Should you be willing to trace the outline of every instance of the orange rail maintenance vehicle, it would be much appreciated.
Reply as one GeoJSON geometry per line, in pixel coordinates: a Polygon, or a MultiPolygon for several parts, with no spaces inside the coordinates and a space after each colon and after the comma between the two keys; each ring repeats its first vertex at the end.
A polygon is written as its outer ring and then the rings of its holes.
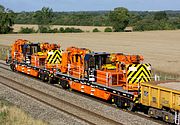
{"type": "Polygon", "coordinates": [[[70,47],[65,50],[64,51],[60,49],[60,45],[55,44],[43,43],[32,43],[27,40],[18,39],[12,46],[10,58],[10,65],[12,70],[22,72],[29,75],[40,78],[44,81],[47,81],[51,83],[56,83],[60,84],[63,88],[67,89],[69,88],[92,95],[101,98],[105,100],[111,100],[120,107],[128,107],[132,106],[131,102],[135,105],[138,95],[139,83],[144,82],[150,81],[151,73],[151,65],[142,63],[144,57],[137,55],[126,55],[117,53],[113,54],[105,52],[92,52],[91,50],[84,48],[70,47]]]}

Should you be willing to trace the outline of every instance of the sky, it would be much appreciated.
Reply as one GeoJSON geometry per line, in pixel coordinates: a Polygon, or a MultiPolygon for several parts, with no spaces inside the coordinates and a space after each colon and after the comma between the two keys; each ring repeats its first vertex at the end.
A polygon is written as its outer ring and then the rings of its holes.
{"type": "Polygon", "coordinates": [[[180,10],[180,0],[0,0],[0,4],[7,8],[8,8],[16,12],[25,11],[34,11],[39,10],[43,7],[49,7],[53,9],[53,11],[87,11],[106,10],[112,10],[117,7],[124,7],[131,11],[148,11],[167,10],[180,10]]]}

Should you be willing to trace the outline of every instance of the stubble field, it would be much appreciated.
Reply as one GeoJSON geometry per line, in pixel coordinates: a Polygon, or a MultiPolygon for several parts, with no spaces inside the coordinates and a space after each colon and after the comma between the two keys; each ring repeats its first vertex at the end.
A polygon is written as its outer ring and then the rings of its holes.
{"type": "Polygon", "coordinates": [[[62,48],[65,49],[65,48],[70,46],[85,47],[95,51],[119,52],[121,53],[130,54],[140,54],[144,56],[145,60],[145,62],[150,63],[151,63],[153,68],[160,71],[164,72],[169,73],[180,75],[180,30],[175,30],[177,31],[158,31],[144,32],[110,33],[84,33],[50,34],[12,34],[0,35],[0,44],[3,45],[10,45],[17,39],[25,39],[29,40],[33,42],[46,42],[57,43],[61,44],[62,48]]]}
{"type": "MultiPolygon", "coordinates": [[[[57,25],[52,25],[51,28],[55,28],[59,29],[61,27],[65,28],[69,27],[78,28],[84,31],[85,32],[92,32],[94,28],[98,28],[99,31],[104,32],[104,29],[109,26],[104,27],[106,26],[71,26],[57,25]]],[[[31,28],[35,29],[33,30],[38,30],[38,25],[28,24],[17,24],[13,25],[13,27],[14,31],[13,29],[14,32],[19,32],[21,28],[21,27],[26,28],[26,27],[31,28]]]]}

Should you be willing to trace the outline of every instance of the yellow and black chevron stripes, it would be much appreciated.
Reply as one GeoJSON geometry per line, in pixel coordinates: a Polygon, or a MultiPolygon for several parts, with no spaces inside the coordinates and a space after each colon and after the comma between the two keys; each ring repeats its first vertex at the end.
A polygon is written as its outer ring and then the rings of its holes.
{"type": "Polygon", "coordinates": [[[50,64],[60,64],[62,59],[62,50],[51,50],[48,52],[47,63],[50,64]]]}
{"type": "Polygon", "coordinates": [[[133,83],[139,83],[151,81],[151,67],[150,69],[151,65],[149,64],[130,64],[132,65],[128,65],[127,70],[127,82],[132,84],[133,83]]]}

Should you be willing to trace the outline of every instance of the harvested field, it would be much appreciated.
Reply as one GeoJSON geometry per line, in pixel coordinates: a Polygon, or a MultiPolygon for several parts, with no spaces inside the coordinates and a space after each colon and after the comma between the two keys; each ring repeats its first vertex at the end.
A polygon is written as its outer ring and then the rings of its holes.
{"type": "MultiPolygon", "coordinates": [[[[61,27],[65,28],[70,27],[78,28],[84,31],[85,32],[92,32],[94,28],[98,28],[101,32],[104,32],[104,29],[107,27],[99,26],[71,26],[57,25],[52,25],[51,28],[58,28],[59,29],[61,27]]],[[[30,25],[25,24],[27,25],[20,24],[16,24],[13,26],[14,30],[12,31],[17,32],[19,32],[21,28],[21,27],[26,28],[26,27],[30,28],[34,28],[36,31],[38,29],[38,25],[34,25],[28,24],[30,25]]]]}
{"type": "Polygon", "coordinates": [[[161,84],[158,84],[158,86],[161,86],[166,88],[170,88],[171,89],[180,91],[180,81],[176,81],[178,82],[169,82],[161,84]]]}
{"type": "Polygon", "coordinates": [[[60,43],[63,49],[64,48],[71,46],[85,47],[91,49],[95,51],[121,52],[128,54],[141,54],[145,57],[145,62],[151,63],[154,69],[165,72],[180,75],[180,30],[175,30],[177,31],[160,31],[142,32],[138,32],[116,33],[78,33],[56,34],[14,34],[0,35],[0,44],[6,45],[10,45],[11,44],[17,39],[27,39],[34,42],[53,42],[60,43]]]}

